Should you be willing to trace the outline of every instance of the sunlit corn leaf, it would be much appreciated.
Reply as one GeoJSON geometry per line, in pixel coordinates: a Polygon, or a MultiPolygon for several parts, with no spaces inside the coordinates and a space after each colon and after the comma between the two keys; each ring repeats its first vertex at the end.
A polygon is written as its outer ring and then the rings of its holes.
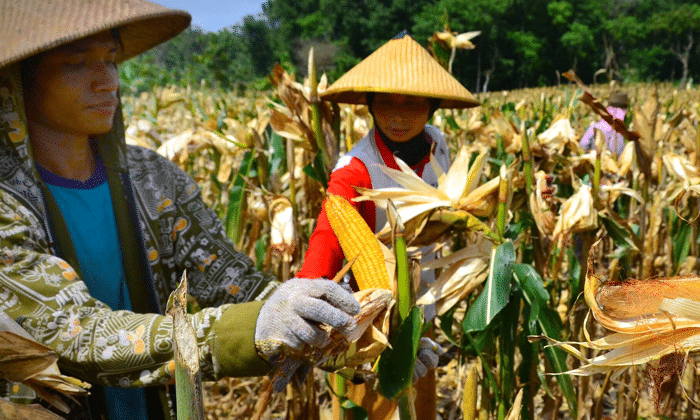
{"type": "Polygon", "coordinates": [[[495,317],[508,303],[510,299],[510,295],[513,265],[515,262],[515,250],[512,241],[507,241],[497,247],[493,248],[489,265],[489,271],[487,280],[483,290],[470,308],[462,323],[462,327],[465,332],[483,331],[495,317]]]}
{"type": "Polygon", "coordinates": [[[246,184],[246,179],[249,175],[254,161],[254,155],[251,150],[247,150],[244,154],[238,172],[233,181],[229,191],[229,198],[225,221],[227,235],[235,244],[239,243],[243,230],[246,211],[246,192],[245,188],[246,184]]]}
{"type": "Polygon", "coordinates": [[[416,303],[420,305],[436,304],[436,312],[438,316],[442,316],[457,303],[461,301],[488,277],[488,268],[492,247],[492,243],[484,237],[479,235],[474,237],[474,241],[469,241],[464,248],[444,257],[423,263],[421,269],[428,270],[442,268],[440,274],[436,280],[423,295],[418,298],[416,303]]]}
{"type": "Polygon", "coordinates": [[[186,273],[183,273],[180,283],[170,296],[166,313],[173,319],[173,351],[175,363],[175,372],[177,407],[177,419],[194,420],[204,420],[203,395],[199,362],[199,352],[195,332],[187,316],[187,282],[186,273]]]}
{"type": "Polygon", "coordinates": [[[378,366],[379,383],[382,395],[387,398],[391,399],[398,395],[404,389],[411,384],[413,377],[413,369],[415,364],[417,352],[421,334],[421,330],[423,319],[420,308],[414,306],[407,317],[403,321],[391,341],[391,348],[387,348],[379,359],[378,366]]]}
{"type": "MultiPolygon", "coordinates": [[[[557,340],[560,339],[562,324],[558,314],[550,305],[550,297],[544,286],[543,280],[532,266],[524,264],[515,264],[513,268],[513,277],[524,292],[523,296],[530,309],[530,316],[528,322],[533,325],[537,331],[557,340]]],[[[560,349],[552,347],[545,347],[544,352],[550,367],[558,374],[568,370],[565,353],[560,349]]],[[[576,410],[576,393],[571,379],[567,376],[557,376],[557,380],[571,410],[576,410]]]]}

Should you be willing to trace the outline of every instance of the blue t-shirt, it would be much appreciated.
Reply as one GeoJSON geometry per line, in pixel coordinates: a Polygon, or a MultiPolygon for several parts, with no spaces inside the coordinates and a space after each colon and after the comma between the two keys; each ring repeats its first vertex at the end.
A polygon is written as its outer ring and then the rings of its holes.
{"type": "MultiPolygon", "coordinates": [[[[79,261],[82,278],[92,296],[108,305],[112,310],[132,310],[123,267],[122,258],[116,222],[109,187],[103,162],[98,158],[96,170],[90,178],[83,182],[64,178],[54,174],[37,164],[40,175],[55,199],[66,223],[79,261]]],[[[138,388],[104,387],[110,420],[120,420],[147,419],[146,399],[144,389],[138,388]]]]}

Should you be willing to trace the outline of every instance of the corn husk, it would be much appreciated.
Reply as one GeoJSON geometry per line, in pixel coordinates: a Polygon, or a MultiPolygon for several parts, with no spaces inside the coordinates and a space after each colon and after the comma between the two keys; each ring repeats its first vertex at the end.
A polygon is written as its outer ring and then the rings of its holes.
{"type": "Polygon", "coordinates": [[[290,262],[298,246],[298,239],[291,201],[286,197],[280,196],[271,202],[269,211],[271,224],[270,239],[270,247],[282,256],[283,261],[290,262]]]}
{"type": "MultiPolygon", "coordinates": [[[[438,178],[438,188],[433,187],[418,177],[412,169],[397,157],[396,161],[401,170],[382,167],[382,171],[403,187],[401,188],[368,189],[355,187],[360,195],[355,201],[372,201],[381,208],[386,210],[390,198],[397,208],[399,216],[405,225],[405,237],[415,238],[426,225],[429,217],[436,209],[456,210],[464,212],[466,217],[477,215],[486,216],[492,214],[497,203],[498,185],[498,177],[480,186],[479,182],[486,163],[487,152],[480,153],[469,167],[470,154],[466,147],[462,147],[447,173],[443,173],[439,165],[431,158],[431,164],[438,178]]],[[[380,238],[386,238],[390,229],[388,223],[379,233],[380,238]]],[[[442,226],[443,231],[450,226],[442,226]]]]}
{"type": "Polygon", "coordinates": [[[649,280],[601,283],[601,277],[594,272],[593,261],[589,258],[584,294],[587,303],[596,321],[613,333],[592,341],[586,330],[586,342],[573,343],[550,341],[583,362],[582,366],[566,373],[577,375],[589,375],[597,373],[619,372],[631,366],[647,363],[675,353],[686,354],[700,349],[700,277],[685,277],[657,278],[649,280]],[[592,359],[587,359],[574,345],[605,351],[592,359]]]}

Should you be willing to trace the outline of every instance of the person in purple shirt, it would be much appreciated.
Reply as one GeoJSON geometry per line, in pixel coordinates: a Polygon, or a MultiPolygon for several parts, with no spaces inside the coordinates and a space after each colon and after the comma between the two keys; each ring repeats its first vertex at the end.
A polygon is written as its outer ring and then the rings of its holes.
{"type": "MultiPolygon", "coordinates": [[[[608,149],[617,156],[620,156],[625,146],[625,141],[621,134],[616,132],[607,121],[601,120],[590,125],[582,137],[579,143],[584,152],[592,150],[595,150],[595,129],[600,130],[604,136],[608,149]]],[[[623,91],[614,91],[609,97],[607,110],[615,119],[624,120],[629,103],[629,99],[627,93],[623,91]]]]}

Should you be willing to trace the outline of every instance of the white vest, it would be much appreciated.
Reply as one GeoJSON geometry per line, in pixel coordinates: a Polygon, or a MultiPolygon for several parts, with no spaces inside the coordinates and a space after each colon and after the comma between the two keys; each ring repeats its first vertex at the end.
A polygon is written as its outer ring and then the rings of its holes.
{"type": "MultiPolygon", "coordinates": [[[[346,156],[354,157],[362,161],[369,173],[373,189],[390,188],[394,187],[401,188],[403,187],[385,174],[380,168],[385,165],[375,141],[375,130],[374,128],[359,141],[346,156]]],[[[449,170],[450,164],[449,151],[443,135],[437,127],[430,125],[425,125],[425,132],[435,144],[434,155],[437,161],[445,173],[449,170]]],[[[434,270],[426,270],[422,272],[419,296],[426,292],[428,288],[435,280],[434,270]]],[[[437,176],[430,164],[425,164],[421,178],[427,183],[436,188],[438,187],[437,176]]],[[[375,205],[375,221],[374,232],[379,232],[387,222],[386,211],[375,205]]],[[[431,320],[434,316],[434,304],[429,307],[424,307],[426,319],[431,320]]],[[[426,262],[435,257],[424,258],[429,247],[424,247],[419,250],[423,253],[422,263],[426,262]]]]}

